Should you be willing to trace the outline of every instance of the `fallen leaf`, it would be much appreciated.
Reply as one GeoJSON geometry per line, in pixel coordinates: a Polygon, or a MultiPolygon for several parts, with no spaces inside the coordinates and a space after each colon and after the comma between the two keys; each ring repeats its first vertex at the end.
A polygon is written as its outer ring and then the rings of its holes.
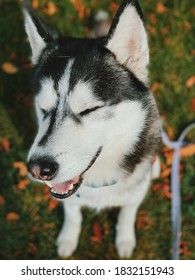
{"type": "Polygon", "coordinates": [[[6,62],[2,64],[2,68],[5,73],[10,74],[14,74],[18,72],[18,68],[12,63],[8,62],[6,62]]]}
{"type": "Polygon", "coordinates": [[[7,214],[6,217],[7,221],[14,222],[19,220],[20,218],[20,217],[17,213],[13,212],[11,212],[7,214]]]}
{"type": "Polygon", "coordinates": [[[50,1],[50,3],[49,1],[44,9],[43,10],[45,14],[46,12],[46,14],[51,16],[57,13],[58,11],[58,9],[54,3],[50,1]]]}
{"type": "Polygon", "coordinates": [[[20,161],[18,162],[14,162],[13,165],[14,168],[18,168],[19,170],[20,177],[21,176],[27,176],[28,175],[28,171],[25,163],[20,161]]]}
{"type": "Polygon", "coordinates": [[[44,223],[43,225],[43,229],[46,230],[55,228],[55,224],[53,223],[44,223]]]}
{"type": "Polygon", "coordinates": [[[1,143],[0,143],[2,150],[8,153],[9,151],[10,153],[10,143],[8,138],[7,137],[3,137],[2,139],[1,137],[1,143]]]}
{"type": "Polygon", "coordinates": [[[95,242],[101,243],[102,242],[102,238],[101,229],[99,223],[96,221],[94,221],[92,225],[93,236],[91,238],[92,241],[95,242]]]}
{"type": "Polygon", "coordinates": [[[191,157],[191,156],[195,155],[195,144],[190,144],[184,147],[180,148],[179,152],[181,157],[183,158],[187,157],[191,157]]]}
{"type": "Polygon", "coordinates": [[[155,81],[151,88],[152,93],[153,92],[157,91],[160,85],[160,83],[156,82],[155,81]]]}
{"type": "Polygon", "coordinates": [[[172,197],[170,186],[170,184],[164,182],[162,183],[158,182],[160,183],[156,183],[153,187],[152,185],[152,190],[156,192],[160,192],[159,193],[161,197],[165,197],[169,199],[173,198],[172,197]]]}
{"type": "Polygon", "coordinates": [[[39,5],[39,0],[32,0],[32,4],[31,4],[33,9],[37,9],[39,5]]]}
{"type": "Polygon", "coordinates": [[[36,225],[31,228],[31,232],[35,232],[40,231],[40,230],[39,226],[36,225]]]}
{"type": "Polygon", "coordinates": [[[19,190],[23,190],[30,184],[30,180],[26,179],[22,179],[24,180],[20,180],[18,183],[17,187],[19,190]]]}
{"type": "Polygon", "coordinates": [[[161,165],[161,170],[165,170],[167,168],[167,164],[166,164],[162,162],[161,165]]]}
{"type": "Polygon", "coordinates": [[[166,122],[165,126],[169,139],[172,140],[174,139],[174,129],[167,123],[166,122]]]}
{"type": "Polygon", "coordinates": [[[186,82],[186,87],[189,88],[193,87],[195,84],[195,76],[192,76],[189,78],[188,79],[186,82]]]}
{"type": "Polygon", "coordinates": [[[165,198],[171,199],[172,197],[172,195],[170,185],[165,183],[164,185],[163,183],[162,196],[163,197],[167,197],[165,198]]]}
{"type": "Polygon", "coordinates": [[[151,227],[153,223],[151,218],[148,213],[144,210],[142,210],[138,211],[138,213],[136,223],[136,227],[139,229],[143,228],[147,229],[151,227]]]}
{"type": "Polygon", "coordinates": [[[84,18],[85,14],[85,8],[82,2],[82,0],[70,0],[70,1],[73,5],[75,9],[78,13],[79,18],[82,19],[84,18]]]}
{"type": "Polygon", "coordinates": [[[163,170],[160,175],[160,178],[168,177],[171,173],[171,168],[167,168],[163,170]]]}
{"type": "Polygon", "coordinates": [[[0,196],[0,206],[3,206],[5,203],[5,199],[1,194],[0,196]]]}
{"type": "Polygon", "coordinates": [[[156,32],[156,31],[155,27],[149,24],[147,24],[146,27],[147,31],[152,34],[155,34],[156,32]]]}
{"type": "Polygon", "coordinates": [[[188,257],[189,256],[192,254],[192,253],[193,252],[188,250],[188,245],[187,241],[182,241],[181,239],[180,244],[180,254],[182,254],[188,257]]]}
{"type": "Polygon", "coordinates": [[[174,151],[172,149],[172,151],[168,153],[165,155],[166,159],[166,164],[169,166],[172,164],[173,160],[174,151]]]}
{"type": "Polygon", "coordinates": [[[41,220],[41,218],[39,214],[36,214],[34,217],[34,221],[36,221],[36,222],[41,220]]]}
{"type": "Polygon", "coordinates": [[[156,24],[157,23],[157,19],[156,14],[152,13],[153,14],[149,14],[149,18],[151,22],[151,23],[156,24]]]}
{"type": "Polygon", "coordinates": [[[165,6],[162,2],[158,2],[156,6],[156,12],[160,14],[166,13],[167,12],[167,8],[165,6]]]}
{"type": "Polygon", "coordinates": [[[53,210],[57,208],[58,204],[58,201],[54,199],[51,199],[49,203],[48,208],[49,210],[53,210]]]}
{"type": "Polygon", "coordinates": [[[190,31],[192,29],[192,25],[189,21],[185,21],[183,24],[184,28],[186,31],[190,31]]]}
{"type": "Polygon", "coordinates": [[[190,109],[191,111],[195,111],[195,98],[192,98],[191,102],[190,103],[190,109]]]}
{"type": "Polygon", "coordinates": [[[113,15],[114,14],[115,14],[119,7],[119,4],[112,2],[110,5],[109,9],[113,15]]]}
{"type": "Polygon", "coordinates": [[[37,248],[35,244],[31,242],[29,242],[28,245],[27,249],[29,253],[34,255],[37,251],[37,248]]]}
{"type": "Polygon", "coordinates": [[[156,184],[152,186],[152,190],[156,192],[162,189],[162,183],[158,182],[160,183],[156,183],[156,184]]]}

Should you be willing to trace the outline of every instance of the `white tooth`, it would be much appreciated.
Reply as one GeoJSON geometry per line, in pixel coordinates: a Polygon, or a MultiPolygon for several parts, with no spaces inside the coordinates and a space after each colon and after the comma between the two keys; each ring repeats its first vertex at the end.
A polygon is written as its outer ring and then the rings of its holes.
{"type": "Polygon", "coordinates": [[[72,184],[69,189],[70,190],[72,190],[74,187],[72,184]]]}

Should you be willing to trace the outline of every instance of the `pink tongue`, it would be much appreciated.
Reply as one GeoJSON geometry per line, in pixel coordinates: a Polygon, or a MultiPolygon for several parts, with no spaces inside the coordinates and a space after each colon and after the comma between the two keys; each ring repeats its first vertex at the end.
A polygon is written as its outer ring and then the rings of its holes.
{"type": "Polygon", "coordinates": [[[59,184],[52,183],[52,186],[54,190],[58,193],[65,193],[69,191],[71,186],[74,184],[76,184],[79,180],[80,176],[76,176],[74,179],[66,182],[58,183],[59,184]]]}

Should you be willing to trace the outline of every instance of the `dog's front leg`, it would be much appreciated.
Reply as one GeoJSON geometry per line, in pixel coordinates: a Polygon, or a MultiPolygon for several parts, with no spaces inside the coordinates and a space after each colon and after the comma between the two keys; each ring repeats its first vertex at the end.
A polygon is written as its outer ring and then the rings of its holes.
{"type": "Polygon", "coordinates": [[[126,205],[128,206],[123,206],[120,211],[118,218],[118,222],[116,226],[116,239],[115,241],[118,254],[120,258],[126,258],[130,257],[134,249],[136,244],[135,227],[135,222],[138,205],[126,205]]]}
{"type": "Polygon", "coordinates": [[[76,249],[78,244],[79,236],[81,230],[82,216],[80,206],[76,205],[72,205],[68,203],[65,202],[63,203],[64,207],[64,222],[61,230],[58,236],[57,240],[58,252],[59,256],[67,258],[68,257],[72,255],[72,254],[76,249]]]}

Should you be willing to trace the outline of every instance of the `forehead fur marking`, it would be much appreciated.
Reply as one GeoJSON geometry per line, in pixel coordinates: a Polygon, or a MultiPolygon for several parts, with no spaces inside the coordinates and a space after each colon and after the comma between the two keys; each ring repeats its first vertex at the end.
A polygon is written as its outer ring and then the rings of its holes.
{"type": "Polygon", "coordinates": [[[67,65],[63,75],[62,74],[62,78],[59,81],[58,85],[59,101],[58,111],[62,112],[63,109],[63,112],[66,105],[66,102],[68,94],[70,82],[70,78],[72,70],[72,66],[74,62],[74,59],[70,59],[67,65]]]}
{"type": "Polygon", "coordinates": [[[58,96],[56,96],[56,98],[58,97],[57,105],[51,113],[49,125],[47,130],[45,134],[39,142],[38,145],[40,146],[45,145],[48,140],[52,134],[56,127],[59,127],[63,119],[63,115],[62,113],[64,110],[66,99],[67,94],[69,89],[69,83],[72,67],[72,65],[74,61],[72,58],[68,63],[67,65],[63,76],[59,82],[58,87],[58,96]]]}

